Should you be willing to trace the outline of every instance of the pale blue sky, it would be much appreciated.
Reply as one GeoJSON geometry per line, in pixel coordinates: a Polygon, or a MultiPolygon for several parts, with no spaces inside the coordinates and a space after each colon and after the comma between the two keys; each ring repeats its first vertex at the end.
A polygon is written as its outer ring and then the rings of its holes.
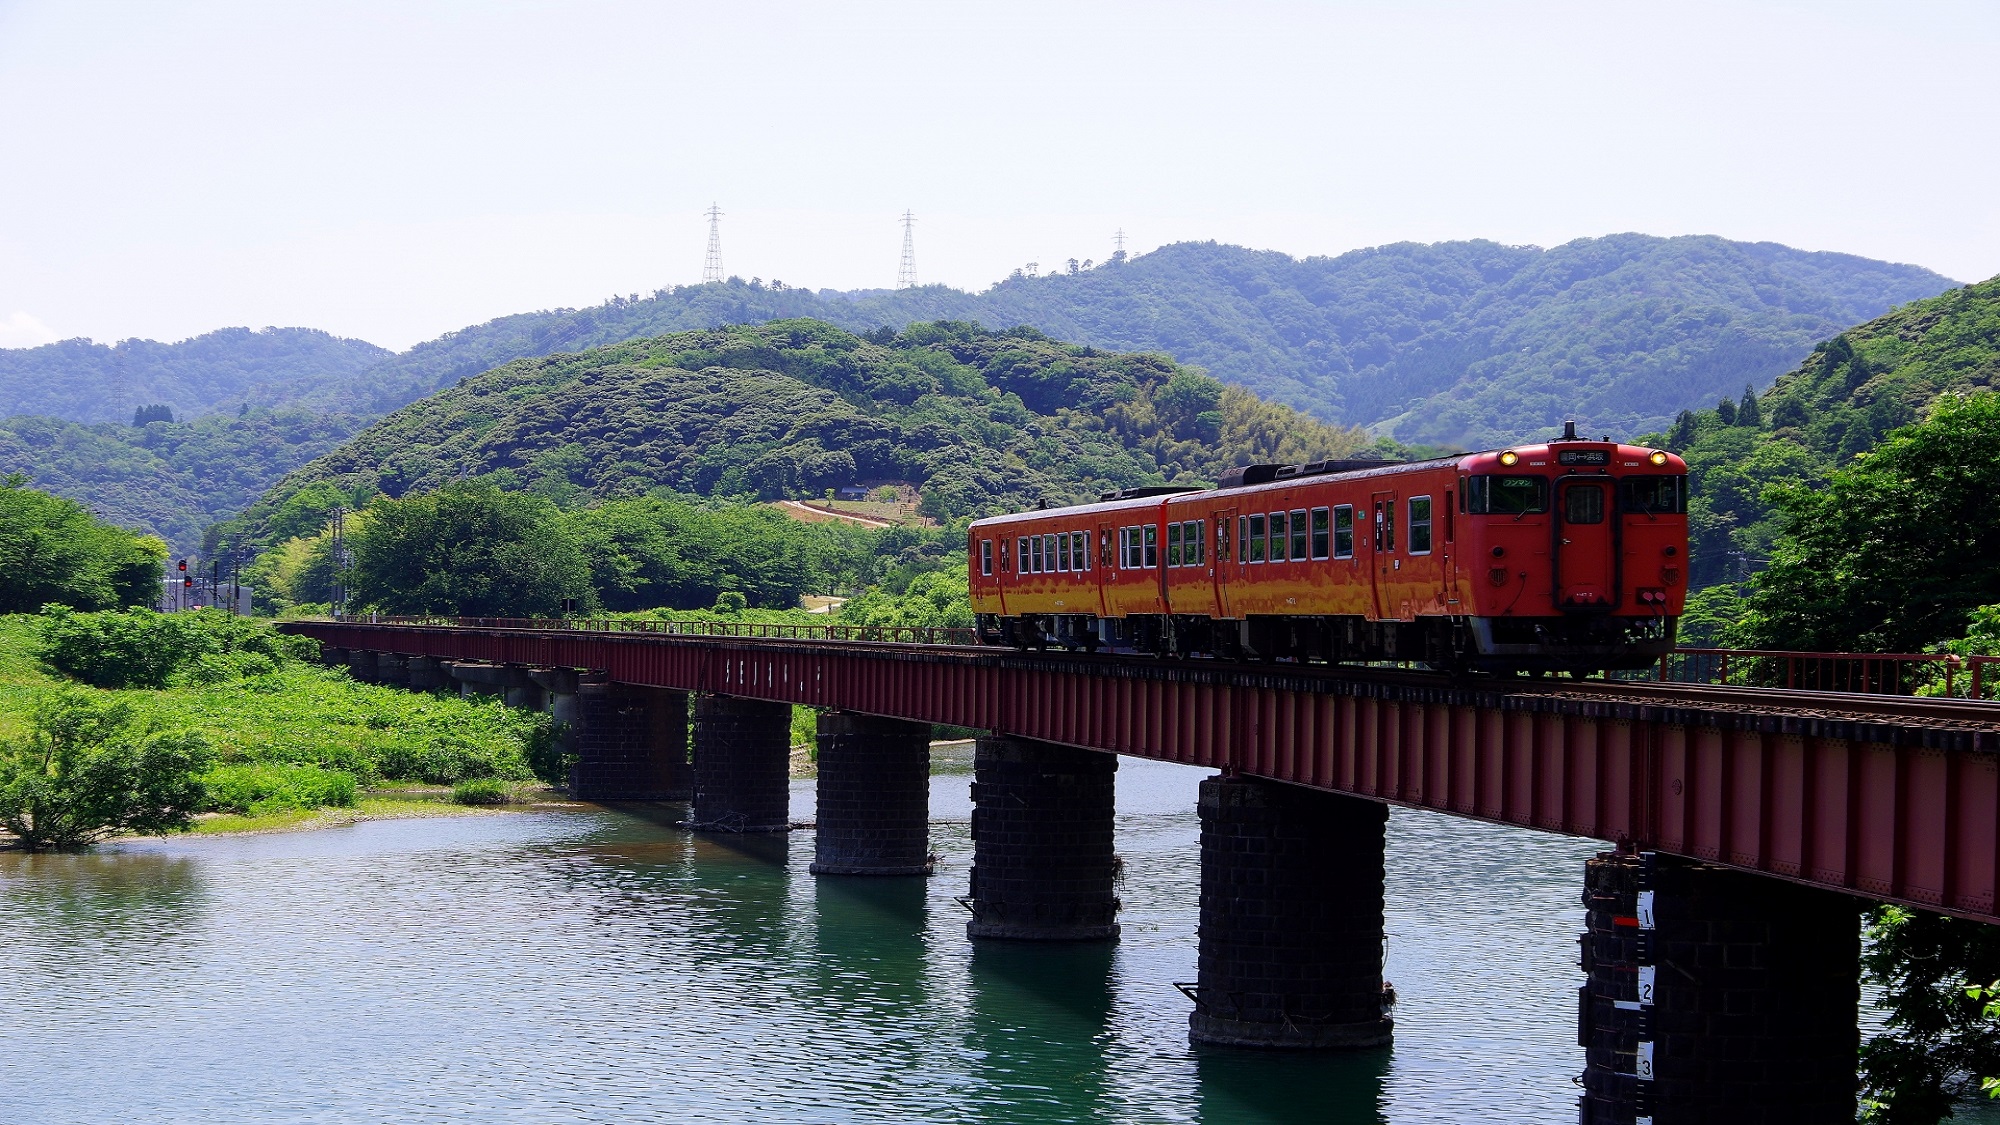
{"type": "Polygon", "coordinates": [[[920,278],[979,289],[1022,263],[1105,257],[1121,225],[1138,251],[1179,239],[1217,239],[1306,256],[1395,241],[1476,237],[1545,245],[1607,232],[1709,233],[1914,262],[1967,281],[2000,273],[1999,5],[1988,3],[894,3],[106,3],[0,0],[0,347],[70,336],[179,338],[227,325],[311,325],[397,347],[490,317],[699,280],[709,201],[721,202],[729,272],[815,287],[887,286],[895,280],[902,209],[916,210],[920,278]]]}

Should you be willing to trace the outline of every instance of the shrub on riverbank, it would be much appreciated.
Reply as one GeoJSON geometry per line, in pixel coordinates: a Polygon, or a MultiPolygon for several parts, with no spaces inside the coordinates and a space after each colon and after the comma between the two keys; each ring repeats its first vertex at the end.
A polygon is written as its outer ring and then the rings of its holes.
{"type": "Polygon", "coordinates": [[[78,848],[119,831],[154,832],[186,829],[206,793],[199,776],[212,760],[212,751],[199,734],[188,731],[160,731],[138,720],[130,704],[74,688],[47,693],[36,701],[27,737],[0,742],[0,822],[30,850],[78,848]]]}
{"type": "Polygon", "coordinates": [[[166,614],[140,608],[123,611],[79,612],[53,604],[44,607],[38,617],[41,658],[50,668],[92,685],[107,688],[164,688],[177,677],[211,684],[272,671],[282,662],[310,657],[317,651],[315,642],[274,632],[269,623],[212,609],[166,614]]]}
{"type": "MultiPolygon", "coordinates": [[[[205,808],[240,810],[353,804],[360,789],[392,782],[451,784],[480,777],[522,782],[534,776],[529,761],[554,761],[555,726],[547,715],[507,708],[499,700],[425,694],[355,682],[343,671],[326,669],[295,658],[296,647],[267,652],[248,644],[205,654],[168,677],[168,687],[89,690],[75,687],[39,660],[45,618],[38,615],[0,616],[0,741],[27,737],[38,699],[65,690],[128,707],[134,721],[151,730],[196,732],[212,751],[215,764],[205,772],[205,808]]],[[[269,625],[244,622],[266,632],[269,625]]]]}

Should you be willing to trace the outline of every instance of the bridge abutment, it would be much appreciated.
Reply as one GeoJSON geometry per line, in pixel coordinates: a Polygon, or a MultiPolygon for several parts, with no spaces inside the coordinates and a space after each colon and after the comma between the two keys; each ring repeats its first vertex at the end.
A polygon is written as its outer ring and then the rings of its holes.
{"type": "Polygon", "coordinates": [[[345,662],[351,678],[364,683],[379,683],[379,654],[373,650],[351,649],[345,651],[345,662]]]}
{"type": "Polygon", "coordinates": [[[930,751],[930,724],[829,711],[818,716],[818,762],[816,856],[810,871],[820,875],[919,875],[931,872],[928,841],[930,751]]]}
{"type": "Polygon", "coordinates": [[[1386,806],[1367,800],[1246,778],[1214,777],[1200,786],[1201,855],[1198,979],[1189,1037],[1200,1044],[1295,1049],[1362,1048],[1388,1044],[1393,1036],[1382,976],[1386,806]]]}
{"type": "Polygon", "coordinates": [[[1650,1119],[1656,1125],[1729,1122],[1733,1125],[1847,1125],[1854,1120],[1857,1084],[1859,944],[1859,910],[1848,896],[1672,857],[1605,853],[1587,864],[1582,965],[1589,980],[1580,997],[1579,1038],[1587,1059],[1580,1109],[1581,1125],[1625,1125],[1650,1119]]]}
{"type": "Polygon", "coordinates": [[[1118,937],[1114,832],[1116,755],[1012,737],[979,738],[976,750],[972,835],[975,846],[969,905],[974,917],[967,927],[968,937],[1051,941],[1114,940],[1118,937]]]}
{"type": "Polygon", "coordinates": [[[694,708],[694,784],[691,826],[700,830],[736,832],[783,832],[789,829],[790,705],[718,695],[697,695],[694,708]]]}
{"type": "Polygon", "coordinates": [[[407,684],[413,690],[429,692],[443,690],[454,686],[440,659],[424,656],[414,656],[407,659],[407,684]]]}
{"type": "MultiPolygon", "coordinates": [[[[576,682],[571,672],[570,692],[551,692],[559,704],[568,696],[571,750],[576,756],[570,776],[571,795],[584,800],[685,800],[692,794],[692,771],[688,762],[687,693],[608,682],[576,682]]],[[[556,679],[550,673],[536,672],[537,681],[556,679]]]]}

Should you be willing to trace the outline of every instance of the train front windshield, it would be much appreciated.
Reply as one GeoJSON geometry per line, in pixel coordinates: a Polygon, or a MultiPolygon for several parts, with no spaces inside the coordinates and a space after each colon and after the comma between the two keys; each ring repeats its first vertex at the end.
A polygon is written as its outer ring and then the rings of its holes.
{"type": "Polygon", "coordinates": [[[1546,513],[1549,506],[1549,483],[1546,477],[1523,475],[1482,475],[1469,478],[1466,494],[1468,512],[1472,514],[1517,515],[1546,513]]]}

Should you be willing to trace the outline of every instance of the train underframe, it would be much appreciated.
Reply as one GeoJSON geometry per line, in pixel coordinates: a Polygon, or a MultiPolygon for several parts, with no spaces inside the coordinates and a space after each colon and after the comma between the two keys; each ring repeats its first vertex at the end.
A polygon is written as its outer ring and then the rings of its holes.
{"type": "Polygon", "coordinates": [[[1631,617],[1597,613],[1544,617],[1421,617],[1411,621],[1373,621],[1357,616],[1251,616],[1237,620],[1178,615],[1136,615],[1112,618],[1083,614],[978,615],[977,628],[982,643],[1034,650],[1058,649],[1240,660],[1348,663],[1411,661],[1443,670],[1503,673],[1586,673],[1651,667],[1675,645],[1676,620],[1665,616],[1631,617]]]}

